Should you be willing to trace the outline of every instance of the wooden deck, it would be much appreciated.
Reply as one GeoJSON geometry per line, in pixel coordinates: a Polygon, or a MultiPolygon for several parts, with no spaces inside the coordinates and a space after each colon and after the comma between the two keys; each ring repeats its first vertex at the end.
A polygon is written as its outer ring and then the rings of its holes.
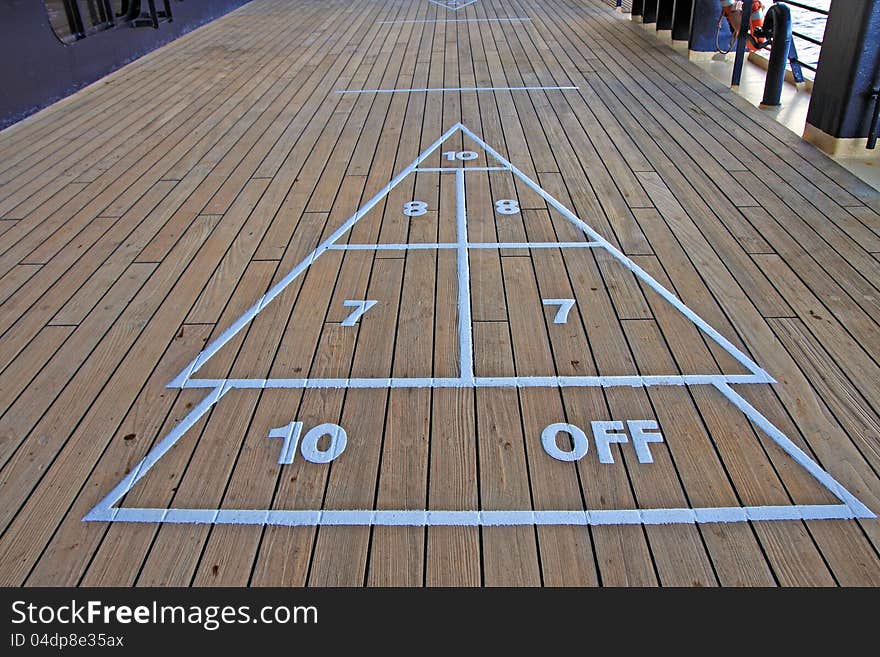
{"type": "Polygon", "coordinates": [[[428,0],[255,0],[0,134],[0,583],[7,585],[880,585],[880,522],[867,516],[880,511],[880,195],[598,0],[479,0],[455,12],[428,0]],[[618,421],[604,445],[593,422],[618,421]],[[638,442],[637,427],[663,435],[662,442],[638,442]],[[395,93],[337,93],[364,89],[400,90],[395,93]],[[359,318],[357,301],[377,301],[359,318]]]}

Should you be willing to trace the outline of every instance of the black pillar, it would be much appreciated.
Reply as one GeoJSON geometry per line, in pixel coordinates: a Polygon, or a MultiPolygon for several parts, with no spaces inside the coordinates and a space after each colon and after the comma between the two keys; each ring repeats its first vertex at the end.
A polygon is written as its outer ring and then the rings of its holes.
{"type": "Polygon", "coordinates": [[[659,0],[657,4],[657,30],[671,30],[672,28],[674,7],[676,3],[676,0],[659,0]]]}
{"type": "Polygon", "coordinates": [[[650,24],[656,23],[657,19],[658,0],[644,0],[643,7],[643,23],[650,24]]]}
{"type": "Polygon", "coordinates": [[[834,153],[836,148],[826,148],[820,137],[827,136],[836,139],[861,139],[867,137],[874,107],[872,92],[880,83],[880,0],[840,0],[832,2],[808,113],[805,137],[834,153]],[[824,134],[816,134],[816,128],[824,134]]]}
{"type": "Polygon", "coordinates": [[[632,0],[631,17],[641,17],[643,13],[644,0],[632,0]]]}
{"type": "Polygon", "coordinates": [[[694,2],[693,0],[677,0],[674,7],[672,26],[672,39],[675,41],[688,41],[691,29],[691,20],[694,2]]]}

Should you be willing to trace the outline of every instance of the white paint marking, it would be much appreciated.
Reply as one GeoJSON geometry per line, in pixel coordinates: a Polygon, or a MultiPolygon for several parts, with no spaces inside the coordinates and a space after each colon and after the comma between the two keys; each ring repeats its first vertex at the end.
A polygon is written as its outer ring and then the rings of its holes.
{"type": "Polygon", "coordinates": [[[744,507],[597,510],[383,510],[230,510],[125,508],[91,514],[83,520],[92,521],[205,524],[238,524],[284,526],[443,526],[614,525],[702,524],[740,522],[751,520],[815,520],[850,519],[857,517],[847,505],[750,506],[744,507]]]}
{"type": "MultiPolygon", "coordinates": [[[[465,246],[469,249],[503,249],[507,248],[540,249],[573,248],[591,248],[602,247],[597,242],[550,242],[546,243],[534,242],[493,242],[491,243],[469,243],[465,246]]],[[[368,244],[350,243],[333,245],[328,249],[341,251],[348,250],[418,250],[459,249],[458,243],[426,243],[368,244]]]]}
{"type": "MultiPolygon", "coordinates": [[[[420,167],[414,171],[417,172],[449,173],[457,171],[457,167],[420,167]]],[[[509,169],[505,167],[465,167],[465,172],[473,172],[502,171],[509,171],[509,169]]]]}
{"type": "Polygon", "coordinates": [[[459,328],[460,376],[465,383],[474,381],[473,344],[471,313],[470,282],[467,223],[465,196],[465,175],[463,169],[458,169],[456,175],[456,206],[458,259],[458,308],[459,328]]]}
{"type": "Polygon", "coordinates": [[[301,447],[302,455],[307,461],[318,464],[326,464],[336,459],[345,449],[347,445],[347,434],[341,426],[330,423],[325,423],[315,427],[309,431],[303,439],[301,447]],[[330,436],[329,445],[325,451],[319,448],[320,439],[325,436],[330,436]]]}
{"type": "Polygon", "coordinates": [[[355,325],[361,317],[378,302],[375,300],[345,300],[342,306],[356,309],[341,322],[341,326],[350,327],[355,325]]]}
{"type": "Polygon", "coordinates": [[[448,0],[445,2],[440,2],[436,0],[427,0],[431,3],[445,8],[451,11],[457,11],[470,5],[477,1],[475,0],[470,0],[466,2],[460,3],[456,0],[448,0]]]}
{"type": "Polygon", "coordinates": [[[378,24],[394,24],[417,23],[459,23],[482,22],[530,22],[531,18],[521,17],[514,17],[510,18],[485,18],[463,19],[420,19],[381,21],[377,21],[378,24]]]}
{"type": "Polygon", "coordinates": [[[476,152],[470,151],[449,151],[441,153],[445,157],[447,161],[471,161],[476,159],[480,156],[476,152]]]}
{"type": "Polygon", "coordinates": [[[615,462],[610,447],[611,443],[619,444],[629,442],[628,436],[624,433],[612,433],[622,431],[624,427],[623,422],[619,421],[593,421],[591,424],[599,462],[603,464],[612,464],[615,462]]]}
{"type": "Polygon", "coordinates": [[[543,305],[555,305],[559,307],[554,318],[554,324],[566,324],[569,313],[575,304],[575,299],[543,299],[542,301],[543,305]]]}
{"type": "Polygon", "coordinates": [[[663,435],[658,431],[659,427],[655,421],[651,420],[628,420],[627,424],[633,445],[639,462],[642,463],[653,463],[653,458],[648,443],[660,443],[664,441],[663,435]]]}
{"type": "Polygon", "coordinates": [[[589,443],[586,435],[581,429],[574,425],[566,423],[555,423],[549,425],[542,431],[541,438],[542,445],[547,454],[555,459],[566,462],[576,461],[584,457],[589,449],[589,443]],[[560,448],[557,441],[559,433],[567,433],[571,438],[573,446],[571,450],[565,450],[560,448]]]}
{"type": "Polygon", "coordinates": [[[593,248],[602,246],[595,242],[501,242],[497,243],[469,243],[467,248],[490,249],[516,248],[535,249],[574,248],[593,248]]]}
{"type": "Polygon", "coordinates": [[[542,377],[534,376],[512,377],[477,377],[469,381],[463,378],[386,378],[308,379],[193,379],[184,384],[182,388],[215,388],[221,386],[238,389],[259,389],[268,388],[291,389],[322,389],[355,388],[361,389],[394,388],[501,387],[529,388],[534,387],[638,387],[763,383],[753,375],[676,375],[634,376],[554,376],[542,377]]]}
{"type": "Polygon", "coordinates": [[[756,409],[726,384],[716,384],[717,389],[723,394],[748,417],[750,421],[758,427],[771,438],[798,463],[802,466],[830,491],[852,510],[854,517],[865,518],[871,518],[876,517],[873,513],[838,482],[756,409]]]}
{"type": "Polygon", "coordinates": [[[457,249],[459,244],[453,243],[413,243],[409,244],[339,244],[331,247],[332,250],[404,250],[427,250],[450,249],[457,249]]]}
{"type": "Polygon", "coordinates": [[[517,199],[500,199],[495,201],[495,211],[503,215],[510,215],[517,214],[521,211],[517,199]]]}
{"type": "Polygon", "coordinates": [[[224,385],[216,388],[210,393],[197,405],[157,444],[146,455],[95,507],[84,519],[88,519],[94,513],[100,513],[104,511],[117,511],[111,507],[124,497],[127,493],[184,434],[191,427],[205,414],[209,411],[230,388],[224,385]]]}
{"type": "Polygon", "coordinates": [[[405,216],[416,217],[426,214],[428,210],[428,204],[423,201],[417,201],[413,200],[403,204],[402,212],[405,216]]]}
{"type": "Polygon", "coordinates": [[[521,87],[452,87],[430,88],[399,88],[377,89],[358,89],[336,90],[336,93],[343,94],[380,93],[410,93],[433,92],[473,92],[496,91],[530,91],[553,90],[578,90],[577,86],[525,86],[521,87]]]}
{"type": "Polygon", "coordinates": [[[283,442],[278,461],[279,465],[291,464],[293,462],[303,427],[303,422],[292,422],[287,425],[272,429],[268,433],[268,438],[282,438],[283,442]]]}

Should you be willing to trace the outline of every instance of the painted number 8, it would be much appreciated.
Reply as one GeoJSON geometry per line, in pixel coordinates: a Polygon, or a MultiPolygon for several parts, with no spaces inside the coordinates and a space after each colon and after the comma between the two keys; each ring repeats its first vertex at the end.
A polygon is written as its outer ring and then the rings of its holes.
{"type": "Polygon", "coordinates": [[[502,199],[495,202],[495,208],[498,213],[504,215],[510,215],[519,213],[520,209],[517,200],[511,199],[502,199]]]}
{"type": "Polygon", "coordinates": [[[403,204],[403,214],[412,217],[421,216],[427,213],[428,204],[423,201],[411,201],[403,204]]]}

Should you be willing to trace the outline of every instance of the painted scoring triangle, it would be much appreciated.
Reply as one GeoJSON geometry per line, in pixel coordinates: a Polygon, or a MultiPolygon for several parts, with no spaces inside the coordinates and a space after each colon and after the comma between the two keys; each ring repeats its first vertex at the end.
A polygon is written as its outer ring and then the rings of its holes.
{"type": "MultiPolygon", "coordinates": [[[[874,514],[730,387],[729,383],[773,383],[770,376],[634,262],[464,125],[456,123],[414,160],[233,323],[219,338],[202,350],[168,387],[208,387],[212,391],[151,450],[83,520],[100,521],[213,523],[280,525],[354,524],[359,525],[481,525],[552,524],[572,525],[686,523],[831,518],[874,518],[874,514]],[[443,510],[309,509],[303,510],[152,508],[120,508],[115,506],[174,445],[233,388],[242,388],[236,394],[254,393],[253,388],[335,387],[340,388],[448,387],[471,385],[478,387],[640,386],[671,385],[671,378],[677,378],[676,386],[712,385],[843,504],[685,508],[550,510],[443,510]],[[621,376],[617,377],[474,377],[473,371],[445,379],[342,379],[307,387],[307,379],[296,382],[277,380],[191,380],[191,376],[251,321],[324,253],[332,248],[352,227],[458,131],[479,147],[505,171],[512,174],[616,261],[667,301],[749,370],[752,374],[736,377],[717,375],[690,377],[621,376]]],[[[459,261],[467,264],[469,243],[465,210],[461,201],[457,215],[459,241],[453,244],[459,261]]],[[[458,199],[463,199],[465,172],[459,167],[454,174],[458,199]]],[[[459,280],[459,292],[471,289],[466,272],[459,280]]],[[[471,318],[459,316],[459,321],[468,326],[471,318]]]]}

